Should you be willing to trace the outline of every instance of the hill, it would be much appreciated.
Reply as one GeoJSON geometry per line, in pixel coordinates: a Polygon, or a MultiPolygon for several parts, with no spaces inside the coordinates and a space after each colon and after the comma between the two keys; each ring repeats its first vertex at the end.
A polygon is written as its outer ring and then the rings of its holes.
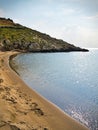
{"type": "Polygon", "coordinates": [[[4,18],[0,18],[0,50],[3,51],[9,51],[14,50],[30,52],[61,52],[78,51],[89,51],[86,49],[82,49],[66,42],[62,40],[50,37],[49,35],[42,33],[32,29],[26,27],[19,24],[13,22],[13,20],[4,18]]]}

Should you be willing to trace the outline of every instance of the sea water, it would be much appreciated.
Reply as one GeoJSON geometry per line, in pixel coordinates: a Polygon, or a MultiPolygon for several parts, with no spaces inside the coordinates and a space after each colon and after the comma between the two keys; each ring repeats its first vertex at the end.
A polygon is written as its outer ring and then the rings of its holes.
{"type": "Polygon", "coordinates": [[[92,130],[98,130],[98,49],[93,49],[88,52],[80,52],[60,53],[37,53],[21,54],[16,57],[12,60],[13,64],[14,67],[21,77],[30,87],[55,104],[72,117],[79,121],[88,127],[92,130]]]}

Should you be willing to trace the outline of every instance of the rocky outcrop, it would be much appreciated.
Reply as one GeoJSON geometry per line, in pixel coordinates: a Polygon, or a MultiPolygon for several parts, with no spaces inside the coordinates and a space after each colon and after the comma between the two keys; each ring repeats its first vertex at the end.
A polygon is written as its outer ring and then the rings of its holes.
{"type": "Polygon", "coordinates": [[[13,20],[10,19],[0,18],[0,50],[5,51],[16,50],[20,51],[33,52],[62,52],[79,51],[89,51],[86,49],[82,49],[66,42],[62,40],[50,37],[49,35],[45,34],[42,33],[23,26],[19,24],[14,23],[13,20]]]}

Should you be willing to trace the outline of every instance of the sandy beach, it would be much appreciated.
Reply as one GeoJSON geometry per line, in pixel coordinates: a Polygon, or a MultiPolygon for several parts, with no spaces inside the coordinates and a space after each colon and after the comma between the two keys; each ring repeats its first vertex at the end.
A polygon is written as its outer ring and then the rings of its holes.
{"type": "Polygon", "coordinates": [[[12,55],[19,54],[16,52],[0,52],[0,130],[88,130],[88,128],[87,128],[70,117],[54,105],[45,99],[30,88],[25,84],[17,74],[17,73],[13,71],[9,65],[9,59],[12,55]]]}

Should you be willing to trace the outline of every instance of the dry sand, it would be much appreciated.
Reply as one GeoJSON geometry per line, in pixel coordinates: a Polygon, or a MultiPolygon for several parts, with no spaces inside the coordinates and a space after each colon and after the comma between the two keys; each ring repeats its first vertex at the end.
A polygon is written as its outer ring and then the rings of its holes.
{"type": "Polygon", "coordinates": [[[14,71],[10,68],[9,63],[9,57],[13,55],[17,54],[17,52],[0,52],[0,130],[88,130],[87,128],[68,116],[67,114],[66,114],[54,105],[42,97],[34,91],[28,87],[14,71]]]}

